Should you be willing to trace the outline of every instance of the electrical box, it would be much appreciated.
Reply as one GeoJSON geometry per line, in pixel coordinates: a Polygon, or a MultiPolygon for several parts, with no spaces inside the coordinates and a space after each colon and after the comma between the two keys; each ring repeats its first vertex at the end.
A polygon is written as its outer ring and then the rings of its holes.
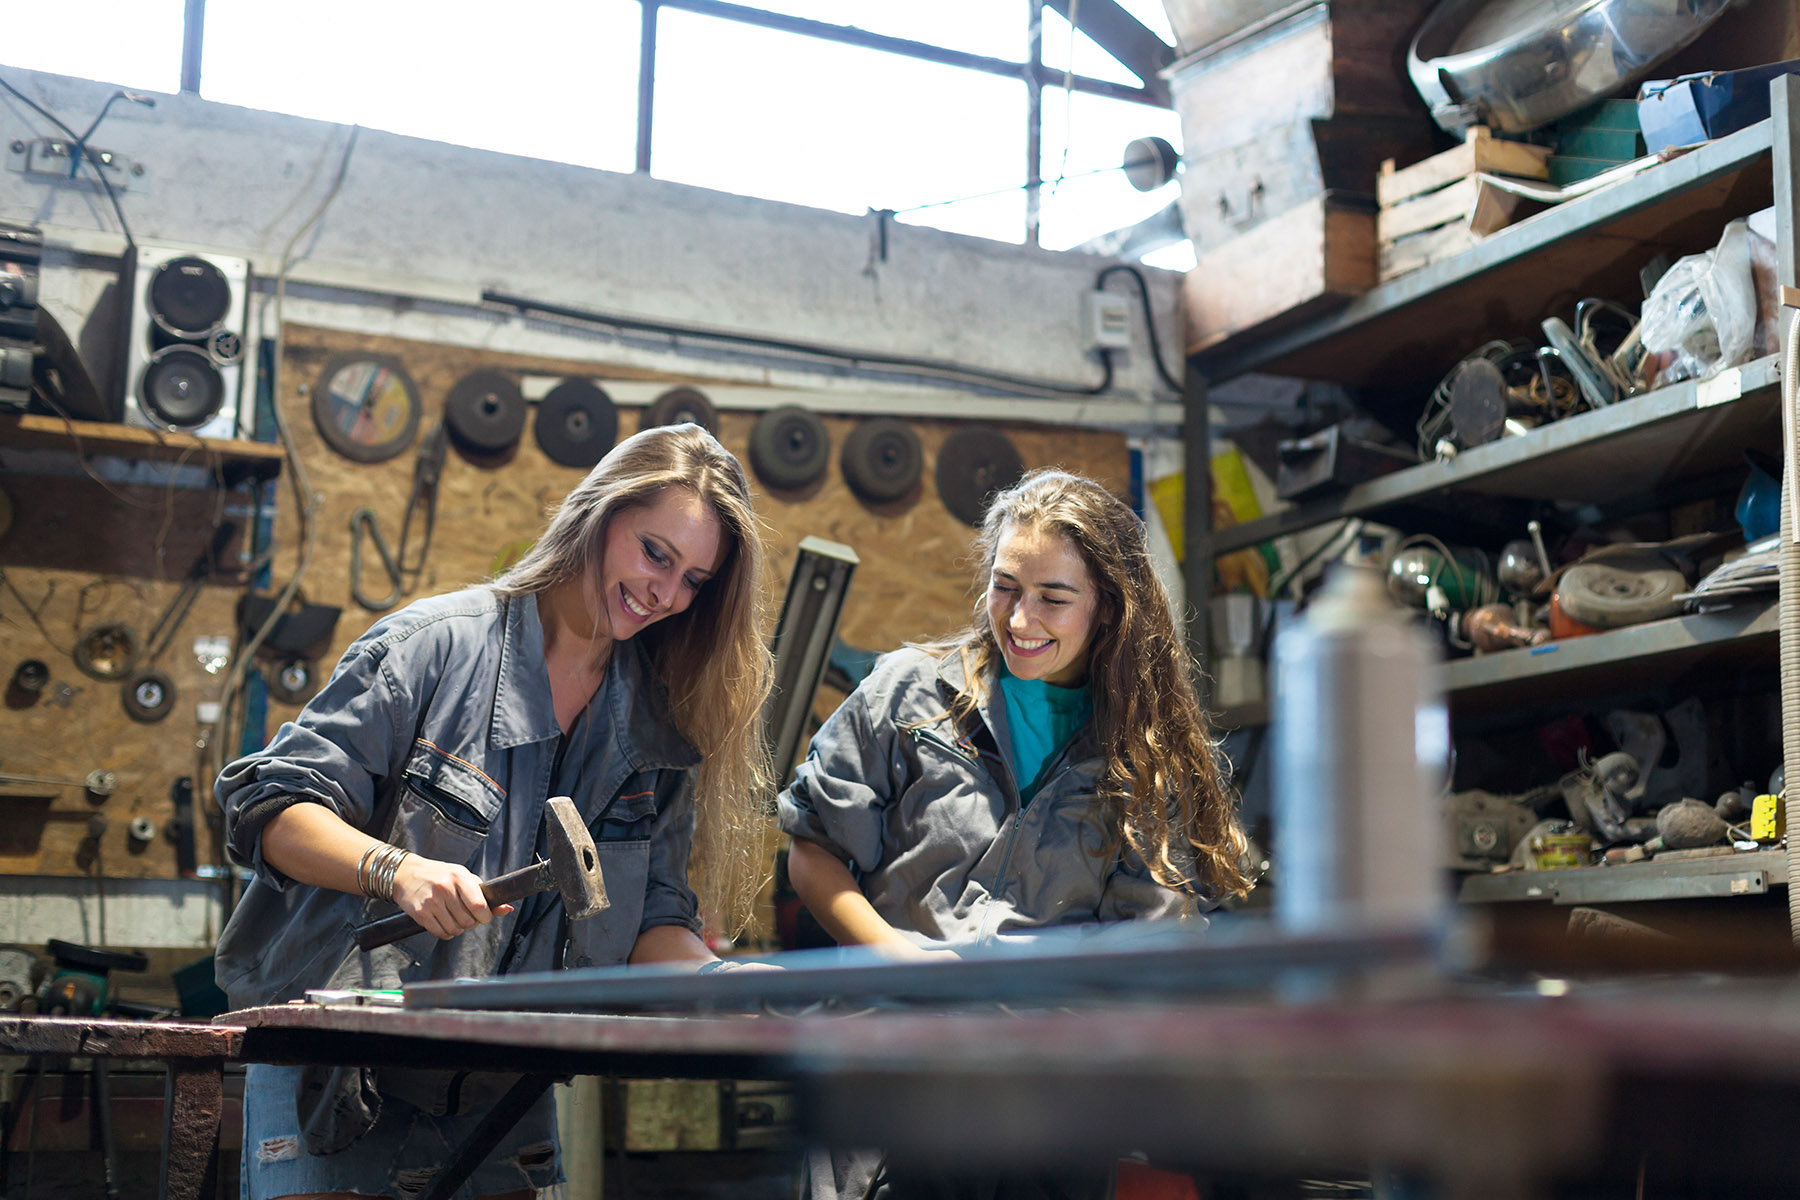
{"type": "Polygon", "coordinates": [[[1102,290],[1094,290],[1086,293],[1086,309],[1087,339],[1094,349],[1121,350],[1129,349],[1131,334],[1130,298],[1126,294],[1102,290]]]}

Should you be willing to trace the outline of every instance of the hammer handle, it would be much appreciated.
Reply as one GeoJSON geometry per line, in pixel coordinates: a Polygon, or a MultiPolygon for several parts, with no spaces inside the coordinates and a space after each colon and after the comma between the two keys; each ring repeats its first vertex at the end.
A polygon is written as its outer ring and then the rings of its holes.
{"type": "MultiPolygon", "coordinates": [[[[548,862],[541,861],[483,883],[481,889],[490,907],[511,903],[541,891],[549,890],[555,886],[548,862]]],[[[354,936],[358,947],[364,951],[369,951],[424,931],[413,917],[401,912],[369,922],[356,928],[354,936]]]]}

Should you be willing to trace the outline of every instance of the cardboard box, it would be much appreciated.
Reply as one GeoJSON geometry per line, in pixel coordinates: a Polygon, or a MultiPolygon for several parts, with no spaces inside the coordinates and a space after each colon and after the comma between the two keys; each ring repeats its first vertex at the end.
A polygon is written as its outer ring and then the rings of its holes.
{"type": "Polygon", "coordinates": [[[1800,60],[1791,60],[1735,71],[1690,75],[1668,80],[1646,80],[1639,89],[1639,119],[1648,153],[1655,153],[1669,146],[1686,145],[1718,138],[1757,123],[1770,115],[1770,81],[1782,75],[1800,72],[1800,60]]]}

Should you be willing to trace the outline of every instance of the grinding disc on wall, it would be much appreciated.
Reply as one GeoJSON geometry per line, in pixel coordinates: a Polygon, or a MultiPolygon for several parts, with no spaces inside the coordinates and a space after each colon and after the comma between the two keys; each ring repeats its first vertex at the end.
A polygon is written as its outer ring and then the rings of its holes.
{"type": "Polygon", "coordinates": [[[421,405],[416,385],[395,357],[370,353],[336,354],[325,363],[311,389],[311,406],[316,428],[332,450],[354,461],[374,464],[397,456],[411,444],[419,426],[421,405]]]}
{"type": "Polygon", "coordinates": [[[498,371],[484,369],[471,372],[453,384],[447,399],[444,419],[452,437],[465,452],[485,456],[502,454],[517,445],[523,433],[527,405],[516,383],[498,371]]]}
{"type": "Polygon", "coordinates": [[[873,504],[890,503],[906,496],[918,483],[922,473],[923,455],[920,440],[910,427],[895,418],[880,417],[863,421],[846,437],[840,457],[840,468],[847,484],[860,499],[873,504]]]}
{"type": "Polygon", "coordinates": [[[718,418],[716,409],[705,395],[693,387],[679,386],[665,392],[643,411],[640,421],[640,430],[656,427],[691,422],[717,436],[718,418]]]}
{"type": "Polygon", "coordinates": [[[946,508],[959,519],[970,526],[979,526],[994,495],[1018,482],[1024,473],[1024,464],[1011,440],[999,430],[985,426],[971,426],[957,431],[947,438],[938,456],[936,471],[937,490],[946,508]]]}
{"type": "Polygon", "coordinates": [[[823,421],[814,413],[796,406],[783,406],[763,414],[753,426],[749,440],[749,455],[752,467],[759,480],[772,489],[792,490],[807,487],[823,475],[829,466],[830,437],[823,421]]]}
{"type": "Polygon", "coordinates": [[[618,414],[614,403],[604,390],[589,380],[572,377],[560,381],[539,403],[534,428],[537,443],[547,457],[560,465],[586,469],[596,464],[615,443],[618,430],[618,414]]]}

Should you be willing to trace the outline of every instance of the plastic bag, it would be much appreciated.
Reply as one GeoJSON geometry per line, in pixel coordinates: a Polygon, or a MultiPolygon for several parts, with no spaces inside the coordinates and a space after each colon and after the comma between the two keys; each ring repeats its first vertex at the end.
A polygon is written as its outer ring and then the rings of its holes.
{"type": "Polygon", "coordinates": [[[1757,306],[1752,274],[1749,234],[1744,219],[1728,223],[1715,249],[1678,260],[1657,283],[1642,308],[1641,338],[1648,352],[1669,358],[1655,379],[1656,387],[1691,378],[1702,378],[1749,359],[1755,330],[1757,306]]]}

